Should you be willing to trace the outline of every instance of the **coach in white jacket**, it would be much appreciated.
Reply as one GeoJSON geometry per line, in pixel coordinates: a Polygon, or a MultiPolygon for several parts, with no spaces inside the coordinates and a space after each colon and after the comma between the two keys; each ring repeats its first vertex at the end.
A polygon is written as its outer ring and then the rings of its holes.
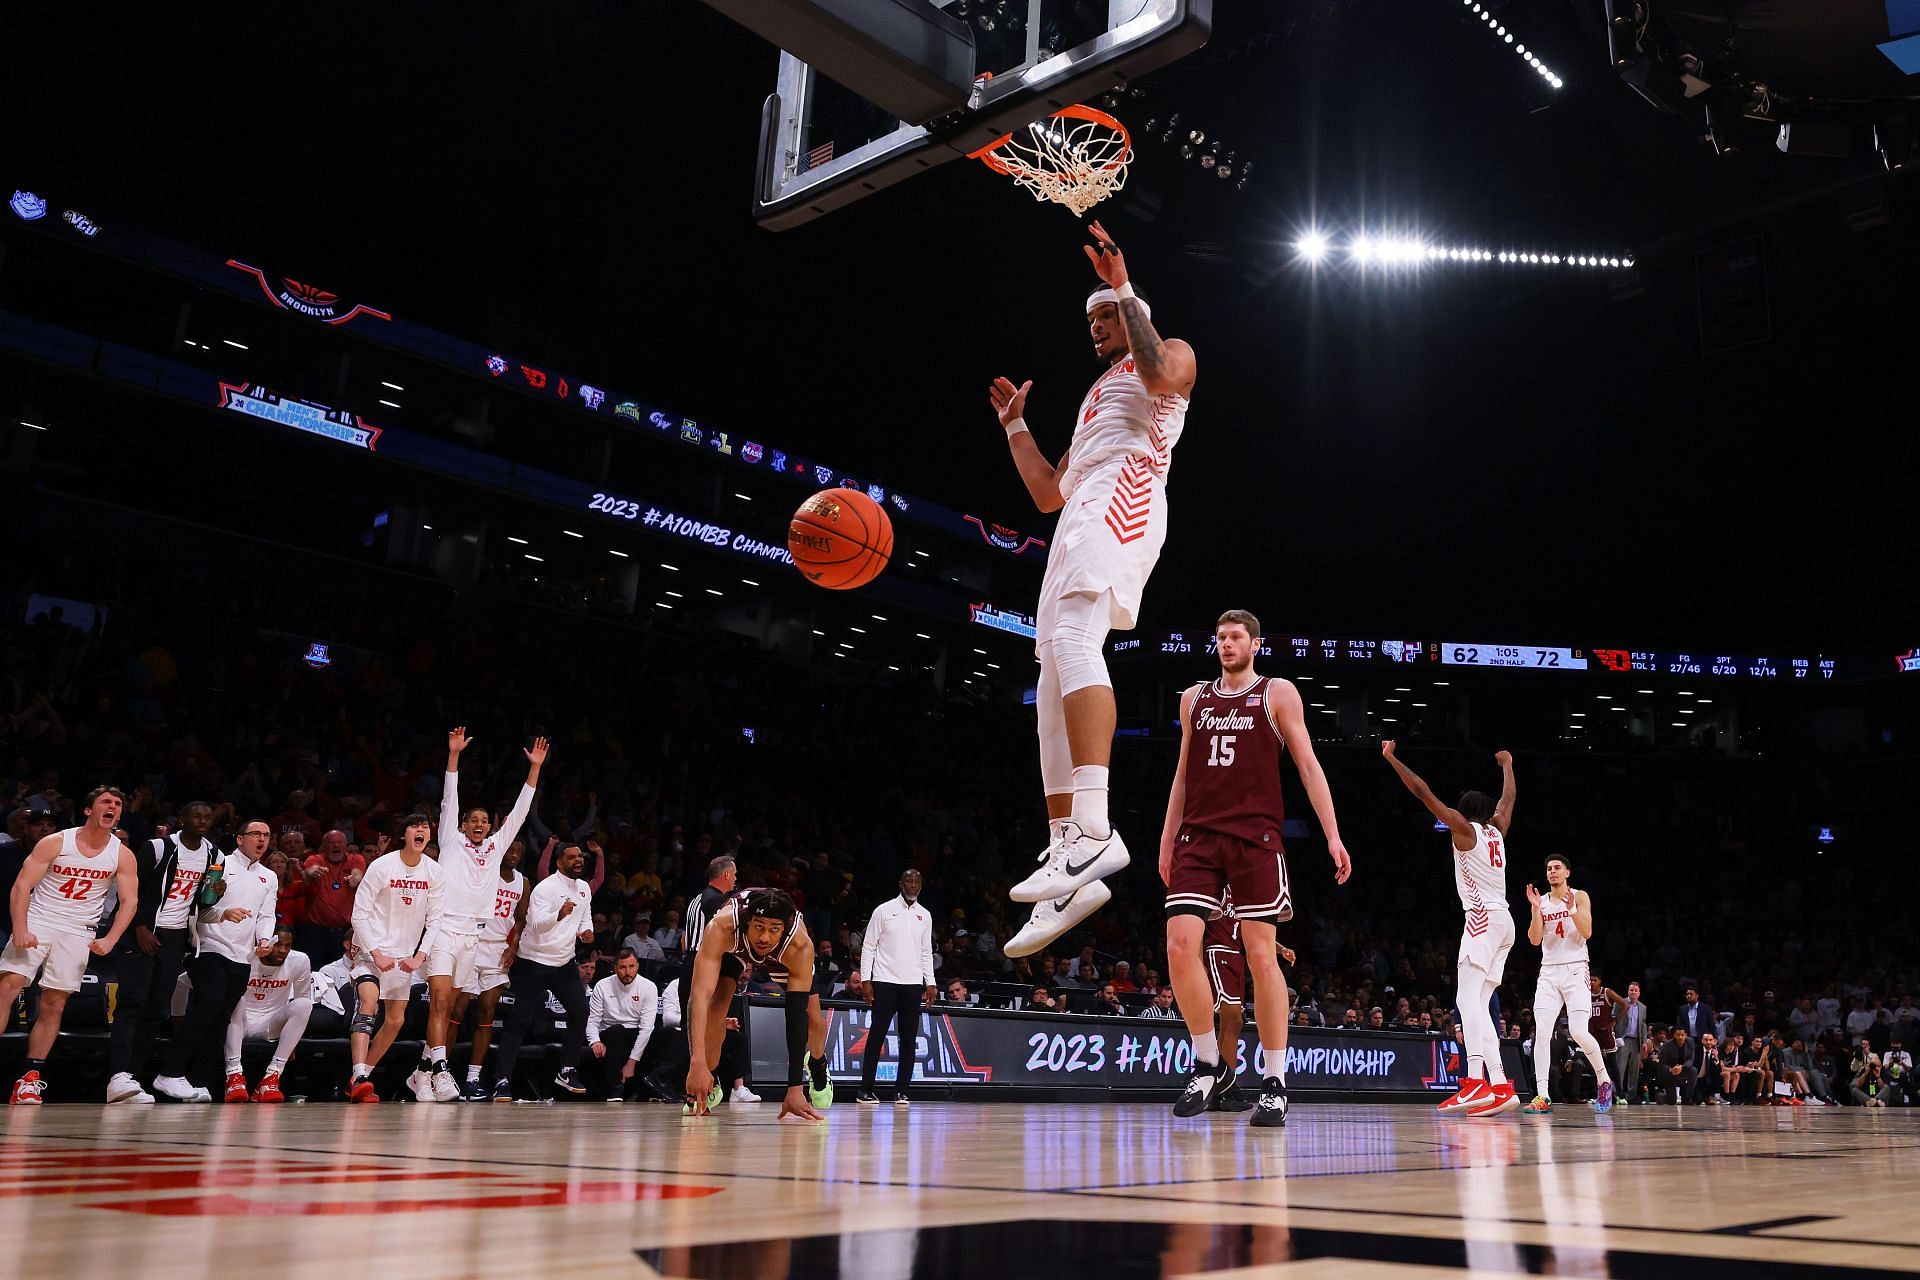
{"type": "Polygon", "coordinates": [[[616,955],[614,973],[598,982],[591,990],[586,1033],[590,1052],[603,1071],[605,1097],[624,1100],[627,1082],[632,1079],[649,1042],[659,1013],[659,990],[653,982],[640,975],[638,957],[625,946],[616,955]]]}
{"type": "Polygon", "coordinates": [[[923,878],[918,870],[907,870],[900,879],[900,896],[874,909],[864,936],[862,962],[863,993],[872,1010],[863,1064],[860,1104],[877,1102],[873,1091],[880,1057],[884,1053],[888,1029],[897,1017],[898,1051],[894,1102],[906,1106],[916,1054],[920,1005],[934,1003],[935,992],[931,913],[919,901],[923,878]]]}

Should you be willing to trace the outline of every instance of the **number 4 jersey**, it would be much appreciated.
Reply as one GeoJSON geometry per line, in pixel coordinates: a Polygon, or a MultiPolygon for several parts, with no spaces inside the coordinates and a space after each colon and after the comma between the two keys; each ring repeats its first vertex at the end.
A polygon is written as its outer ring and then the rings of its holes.
{"type": "Polygon", "coordinates": [[[1283,799],[1279,766],[1285,747],[1265,703],[1270,678],[1261,676],[1239,692],[1225,692],[1216,680],[1198,687],[1190,713],[1190,732],[1185,763],[1183,825],[1209,830],[1255,844],[1278,847],[1283,814],[1283,799]]]}

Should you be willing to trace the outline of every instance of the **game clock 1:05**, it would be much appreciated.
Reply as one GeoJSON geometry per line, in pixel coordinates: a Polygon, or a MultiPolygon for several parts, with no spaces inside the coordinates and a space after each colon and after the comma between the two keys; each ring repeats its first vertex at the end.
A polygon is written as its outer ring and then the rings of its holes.
{"type": "Polygon", "coordinates": [[[1501,667],[1526,667],[1550,669],[1585,670],[1589,664],[1580,651],[1570,648],[1450,643],[1442,647],[1442,661],[1446,665],[1501,667]]]}

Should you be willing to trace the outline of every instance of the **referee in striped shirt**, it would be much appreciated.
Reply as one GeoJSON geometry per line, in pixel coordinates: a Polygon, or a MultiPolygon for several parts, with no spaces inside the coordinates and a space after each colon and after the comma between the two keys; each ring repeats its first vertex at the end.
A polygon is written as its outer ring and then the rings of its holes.
{"type": "MultiPolygon", "coordinates": [[[[708,865],[707,884],[696,898],[689,902],[685,913],[681,968],[677,980],[680,1006],[683,1011],[689,1008],[689,990],[692,971],[706,924],[720,911],[734,890],[737,879],[736,861],[732,856],[721,855],[712,859],[708,865]]],[[[690,1027],[691,1019],[686,1017],[685,1024],[690,1027]]],[[[745,986],[744,979],[740,985],[744,994],[745,986]]]]}

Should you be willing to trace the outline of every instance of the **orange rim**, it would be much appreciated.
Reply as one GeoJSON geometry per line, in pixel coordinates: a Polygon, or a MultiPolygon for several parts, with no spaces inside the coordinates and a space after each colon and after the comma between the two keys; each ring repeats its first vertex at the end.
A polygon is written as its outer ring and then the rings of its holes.
{"type": "MultiPolygon", "coordinates": [[[[1120,135],[1123,145],[1123,153],[1131,148],[1130,133],[1123,124],[1109,114],[1084,105],[1076,104],[1053,113],[1051,118],[1071,118],[1100,124],[1112,129],[1120,135]]],[[[1004,175],[1011,173],[1006,162],[994,152],[1010,141],[1013,135],[1009,132],[970,154],[968,158],[981,160],[987,167],[1004,175]]],[[[1102,167],[1107,170],[1120,168],[1118,160],[1102,167]]],[[[1063,180],[1066,175],[1048,174],[1057,180],[1063,180]]]]}

